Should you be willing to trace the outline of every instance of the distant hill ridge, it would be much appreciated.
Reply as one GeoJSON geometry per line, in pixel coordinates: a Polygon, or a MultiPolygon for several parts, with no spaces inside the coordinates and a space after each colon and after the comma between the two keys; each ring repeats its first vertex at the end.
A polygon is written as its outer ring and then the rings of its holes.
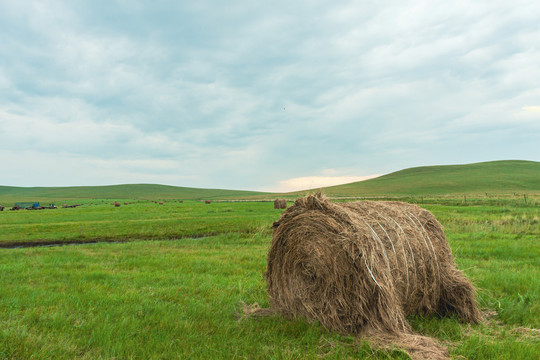
{"type": "Polygon", "coordinates": [[[249,191],[212,189],[205,189],[153,184],[127,184],[123,185],[91,186],[57,187],[22,187],[0,186],[0,202],[17,201],[59,201],[63,199],[136,199],[173,199],[196,200],[231,198],[241,198],[265,194],[267,193],[249,191]]]}
{"type": "Polygon", "coordinates": [[[382,195],[401,196],[414,195],[477,194],[493,193],[504,194],[511,194],[515,192],[526,193],[540,193],[540,162],[516,160],[505,160],[459,165],[430,166],[410,168],[402,170],[369,180],[324,188],[324,192],[330,196],[345,196],[349,195],[364,196],[378,196],[382,195]]]}
{"type": "MultiPolygon", "coordinates": [[[[516,160],[505,160],[461,165],[430,166],[410,168],[391,173],[374,179],[324,188],[321,190],[329,196],[403,196],[469,194],[485,194],[540,193],[540,162],[516,160]]],[[[0,186],[0,204],[5,205],[17,201],[60,201],[66,199],[174,199],[195,200],[216,199],[251,199],[274,198],[278,196],[296,196],[304,194],[308,190],[284,194],[278,194],[249,191],[193,188],[151,184],[130,184],[125,185],[62,187],[22,187],[0,186]]]]}

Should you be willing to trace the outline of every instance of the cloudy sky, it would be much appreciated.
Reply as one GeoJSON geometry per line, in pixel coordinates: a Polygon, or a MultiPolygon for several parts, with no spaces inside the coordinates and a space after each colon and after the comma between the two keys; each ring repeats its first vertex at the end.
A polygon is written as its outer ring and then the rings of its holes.
{"type": "Polygon", "coordinates": [[[467,163],[503,159],[540,160],[540,2],[534,1],[329,1],[91,1],[7,0],[0,3],[0,185],[27,186],[54,186],[153,183],[195,187],[279,191],[321,186],[335,182],[349,182],[414,166],[467,163]]]}

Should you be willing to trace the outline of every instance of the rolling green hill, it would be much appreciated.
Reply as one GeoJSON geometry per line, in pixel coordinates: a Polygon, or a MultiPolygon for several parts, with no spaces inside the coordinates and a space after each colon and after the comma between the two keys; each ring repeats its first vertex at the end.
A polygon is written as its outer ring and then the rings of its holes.
{"type": "Polygon", "coordinates": [[[392,173],[370,180],[323,188],[324,193],[330,196],[379,196],[386,195],[395,196],[422,195],[426,196],[435,195],[468,194],[483,194],[487,193],[498,194],[529,193],[540,193],[540,162],[508,160],[459,165],[431,166],[411,168],[392,173]]]}
{"type": "MultiPolygon", "coordinates": [[[[324,188],[323,192],[329,196],[374,196],[432,196],[468,194],[473,195],[494,194],[533,193],[540,194],[540,162],[511,160],[459,165],[431,166],[411,168],[388,174],[371,180],[324,188]]],[[[183,199],[187,200],[220,199],[272,199],[278,196],[295,197],[313,191],[305,191],[281,194],[234,190],[204,189],[148,184],[133,184],[127,185],[68,187],[16,187],[0,186],[0,204],[9,204],[16,201],[41,201],[39,202],[85,199],[183,199]]]]}
{"type": "Polygon", "coordinates": [[[153,200],[158,199],[174,199],[195,200],[210,199],[233,198],[243,198],[256,195],[264,195],[265,193],[246,191],[233,190],[205,189],[149,184],[131,184],[127,185],[95,186],[65,187],[18,187],[0,186],[0,203],[10,204],[10,202],[21,201],[38,201],[42,202],[53,201],[85,199],[149,199],[153,200]]]}

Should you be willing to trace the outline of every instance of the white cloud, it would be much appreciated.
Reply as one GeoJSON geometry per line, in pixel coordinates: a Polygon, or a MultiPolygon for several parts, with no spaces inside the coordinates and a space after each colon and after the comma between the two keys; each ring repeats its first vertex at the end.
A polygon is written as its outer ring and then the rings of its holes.
{"type": "Polygon", "coordinates": [[[24,147],[19,149],[11,150],[0,149],[0,159],[2,159],[2,184],[20,186],[63,186],[106,185],[141,183],[150,183],[172,185],[177,185],[196,182],[198,179],[194,176],[180,174],[175,170],[182,166],[180,161],[172,160],[137,159],[118,157],[106,159],[84,155],[76,155],[64,153],[25,150],[24,147]]]}
{"type": "MultiPolygon", "coordinates": [[[[265,184],[279,184],[280,191],[320,187],[362,179],[348,174],[383,173],[418,165],[481,161],[484,157],[540,159],[536,138],[540,137],[535,104],[540,95],[540,51],[537,46],[540,3],[525,1],[460,1],[442,5],[413,0],[390,4],[383,2],[281,2],[258,6],[237,2],[223,4],[203,0],[195,2],[136,3],[114,2],[105,7],[93,2],[0,3],[0,150],[10,151],[21,144],[43,163],[54,164],[61,158],[79,170],[56,177],[57,184],[67,182],[110,183],[130,178],[136,183],[163,174],[178,185],[259,189],[265,184]],[[298,174],[319,174],[311,177],[292,178],[298,174]],[[92,175],[97,165],[102,170],[97,178],[92,175]]],[[[9,163],[14,174],[24,173],[25,158],[9,163]]],[[[9,185],[23,184],[28,178],[10,177],[9,185]]],[[[8,183],[4,173],[0,182],[8,183]]]]}

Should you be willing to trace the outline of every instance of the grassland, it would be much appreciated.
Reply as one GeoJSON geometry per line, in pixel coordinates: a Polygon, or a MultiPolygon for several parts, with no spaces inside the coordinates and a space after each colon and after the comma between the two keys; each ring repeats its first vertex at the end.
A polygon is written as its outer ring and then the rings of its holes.
{"type": "MultiPolygon", "coordinates": [[[[259,201],[239,202],[213,201],[208,205],[198,199],[270,199],[279,196],[295,197],[299,194],[275,194],[168,187],[159,185],[121,185],[105,187],[40,188],[0,187],[0,204],[7,206],[16,201],[32,201],[83,204],[76,208],[35,211],[0,211],[0,359],[268,359],[408,359],[401,351],[377,350],[361,340],[333,333],[301,319],[290,321],[278,317],[242,318],[242,303],[269,305],[263,277],[271,236],[271,225],[283,211],[273,209],[272,203],[259,201]],[[1,248],[32,244],[73,243],[99,242],[74,246],[19,248],[1,248]],[[164,199],[163,206],[150,200],[164,199]],[[111,205],[112,201],[120,201],[121,207],[111,205]]],[[[540,353],[540,162],[504,161],[466,165],[408,169],[365,182],[329,188],[324,192],[337,198],[354,197],[403,200],[416,203],[433,212],[443,225],[458,266],[477,284],[479,305],[493,316],[481,325],[460,324],[455,318],[413,317],[409,319],[416,331],[436,338],[448,345],[452,357],[472,359],[538,359],[540,353]]]]}
{"type": "Polygon", "coordinates": [[[208,204],[198,201],[163,201],[162,205],[152,201],[131,200],[122,201],[120,207],[113,206],[111,200],[81,200],[81,207],[33,211],[23,210],[2,212],[0,219],[0,247],[20,244],[33,243],[111,241],[175,239],[189,237],[199,237],[233,232],[247,234],[258,232],[261,227],[269,227],[274,218],[279,217],[280,211],[273,209],[273,204],[269,202],[245,202],[241,203],[225,202],[215,202],[208,204]]]}
{"type": "MultiPolygon", "coordinates": [[[[274,210],[270,202],[243,202],[233,203],[167,202],[161,205],[151,202],[137,202],[117,208],[110,205],[110,200],[88,200],[79,208],[0,213],[0,242],[53,239],[68,240],[86,239],[131,240],[123,243],[102,243],[71,246],[9,249],[0,249],[0,359],[208,359],[213,358],[260,359],[345,359],[407,359],[406,355],[398,351],[375,350],[360,340],[327,331],[317,324],[310,324],[301,319],[290,321],[277,317],[239,319],[243,303],[268,305],[263,277],[270,240],[272,221],[278,219],[282,210],[274,210]],[[194,239],[190,236],[215,235],[194,239]]],[[[492,319],[481,325],[462,325],[454,318],[411,317],[410,321],[418,332],[434,337],[449,345],[451,356],[472,359],[536,359],[540,353],[540,256],[539,199],[533,196],[526,200],[522,198],[414,198],[424,207],[432,211],[444,226],[458,266],[472,279],[479,289],[479,303],[483,309],[494,314],[492,319]]]]}

